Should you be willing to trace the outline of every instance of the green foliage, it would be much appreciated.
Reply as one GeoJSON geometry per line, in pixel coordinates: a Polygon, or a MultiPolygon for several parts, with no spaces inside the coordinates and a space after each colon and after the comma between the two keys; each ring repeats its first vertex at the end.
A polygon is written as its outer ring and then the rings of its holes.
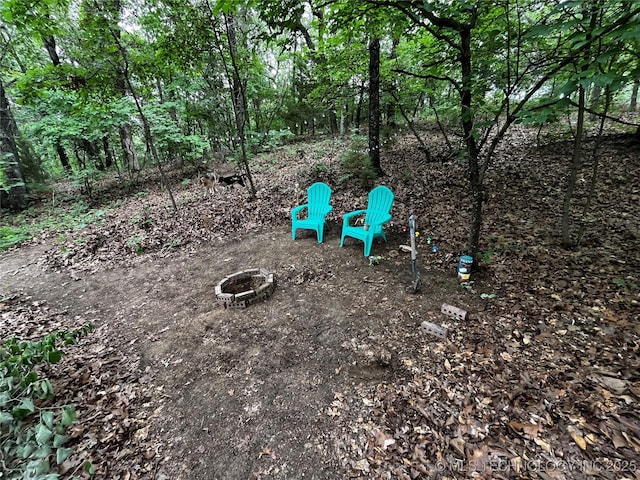
{"type": "Polygon", "coordinates": [[[5,250],[24,241],[29,239],[43,231],[58,232],[71,229],[78,230],[84,228],[91,223],[100,222],[106,211],[101,209],[92,209],[85,203],[80,201],[75,203],[69,208],[50,208],[47,215],[40,215],[37,222],[32,221],[32,211],[28,210],[10,218],[6,225],[0,226],[0,251],[5,250]]]}
{"type": "Polygon", "coordinates": [[[126,244],[127,248],[133,253],[139,255],[143,253],[144,249],[144,245],[145,235],[134,235],[136,236],[129,237],[126,244]]]}
{"type": "Polygon", "coordinates": [[[50,379],[41,377],[38,371],[39,364],[56,364],[64,355],[59,345],[71,345],[94,329],[89,323],[79,329],[69,332],[59,332],[51,334],[38,341],[23,341],[13,338],[6,341],[0,346],[0,444],[3,454],[3,478],[10,480],[26,479],[39,480],[52,480],[60,478],[52,466],[61,464],[73,453],[72,449],[64,446],[69,439],[65,432],[77,416],[73,405],[61,406],[51,406],[51,400],[55,394],[50,379]]]}
{"type": "Polygon", "coordinates": [[[492,261],[495,254],[494,250],[490,248],[489,249],[482,251],[478,252],[478,259],[482,262],[486,264],[490,264],[492,261]]]}
{"type": "Polygon", "coordinates": [[[631,290],[638,290],[639,287],[632,277],[628,277],[627,279],[617,278],[614,281],[615,284],[620,287],[631,290]]]}
{"type": "Polygon", "coordinates": [[[354,179],[360,183],[364,188],[370,187],[378,177],[377,173],[372,164],[366,149],[366,144],[364,139],[356,137],[348,150],[341,155],[340,160],[340,164],[344,174],[340,180],[343,182],[350,179],[354,179]]]}
{"type": "Polygon", "coordinates": [[[266,134],[262,135],[256,132],[247,132],[248,147],[253,151],[258,151],[262,149],[269,150],[280,146],[288,139],[292,138],[295,135],[288,129],[282,129],[278,130],[269,130],[266,134]]]}
{"type": "Polygon", "coordinates": [[[32,237],[24,227],[15,227],[7,225],[2,225],[0,228],[0,251],[6,250],[14,246],[19,244],[25,240],[26,240],[32,237]]]}

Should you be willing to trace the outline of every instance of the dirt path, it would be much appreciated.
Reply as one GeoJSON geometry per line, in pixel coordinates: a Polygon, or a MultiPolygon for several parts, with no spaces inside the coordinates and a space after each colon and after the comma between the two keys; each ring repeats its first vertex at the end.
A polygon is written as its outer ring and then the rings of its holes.
{"type": "Polygon", "coordinates": [[[36,260],[46,247],[27,247],[0,257],[2,296],[18,291],[108,330],[125,350],[132,347],[140,359],[138,379],[150,393],[147,401],[149,434],[160,443],[156,478],[186,479],[245,478],[270,474],[273,478],[344,478],[334,446],[341,434],[331,409],[332,401],[359,385],[375,384],[410,375],[398,359],[412,348],[412,344],[395,344],[393,338],[403,338],[420,324],[420,312],[438,309],[443,298],[464,293],[456,288],[455,278],[425,278],[431,295],[414,295],[410,293],[411,278],[408,258],[387,256],[401,238],[375,248],[386,257],[381,266],[371,267],[363,256],[361,244],[353,241],[340,250],[336,232],[330,232],[321,246],[308,234],[292,243],[288,231],[280,230],[231,239],[226,243],[182,252],[166,258],[141,257],[134,267],[93,273],[45,272],[36,260]],[[278,286],[273,298],[245,309],[226,310],[215,304],[214,285],[225,275],[250,267],[265,267],[277,273],[278,286]],[[416,318],[409,318],[407,310],[416,312],[416,318]]]}

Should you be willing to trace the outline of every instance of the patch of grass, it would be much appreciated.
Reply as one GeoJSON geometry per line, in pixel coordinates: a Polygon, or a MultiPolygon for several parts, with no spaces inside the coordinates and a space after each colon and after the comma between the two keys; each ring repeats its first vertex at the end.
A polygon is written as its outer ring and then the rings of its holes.
{"type": "Polygon", "coordinates": [[[15,227],[6,225],[8,226],[0,226],[0,251],[6,250],[25,241],[31,238],[31,234],[23,227],[15,227]]]}
{"type": "MultiPolygon", "coordinates": [[[[39,213],[31,209],[25,211],[7,220],[7,224],[0,227],[0,251],[8,249],[45,231],[57,233],[69,230],[80,230],[93,223],[100,222],[102,218],[107,212],[101,209],[92,209],[81,201],[72,205],[69,209],[51,208],[39,213]]],[[[55,241],[65,238],[59,235],[55,241]]]]}

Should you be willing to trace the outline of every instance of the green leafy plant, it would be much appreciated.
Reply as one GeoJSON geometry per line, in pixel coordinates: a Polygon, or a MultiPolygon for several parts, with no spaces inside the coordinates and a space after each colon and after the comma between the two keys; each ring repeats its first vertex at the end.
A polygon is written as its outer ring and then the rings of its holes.
{"type": "MultiPolygon", "coordinates": [[[[55,364],[62,358],[63,352],[59,349],[59,344],[70,345],[93,330],[92,325],[88,324],[74,331],[53,333],[38,341],[23,341],[13,338],[6,341],[0,346],[0,446],[2,450],[2,477],[11,480],[23,479],[42,480],[54,480],[61,477],[53,471],[52,462],[59,465],[73,453],[72,449],[64,446],[68,440],[65,431],[72,424],[76,417],[75,408],[71,405],[58,407],[52,405],[51,399],[55,396],[51,380],[39,376],[38,367],[42,364],[55,364]]],[[[82,467],[91,477],[91,465],[87,462],[82,467]]]]}
{"type": "Polygon", "coordinates": [[[16,227],[5,225],[0,227],[0,251],[8,249],[32,237],[24,227],[16,227]]]}
{"type": "Polygon", "coordinates": [[[479,252],[478,251],[478,256],[479,260],[486,264],[490,264],[492,261],[493,257],[495,253],[493,249],[489,248],[489,249],[479,252]]]}
{"type": "Polygon", "coordinates": [[[628,281],[628,283],[625,279],[619,278],[618,278],[614,280],[615,284],[623,288],[627,288],[631,290],[637,290],[638,288],[638,284],[632,281],[628,281]]]}
{"type": "Polygon", "coordinates": [[[126,244],[129,249],[134,253],[138,255],[142,254],[144,249],[143,243],[145,238],[144,235],[136,235],[129,238],[128,239],[126,244]]]}
{"type": "Polygon", "coordinates": [[[356,179],[362,186],[366,188],[370,187],[377,178],[377,174],[364,148],[360,141],[356,140],[348,151],[341,155],[340,162],[341,167],[345,173],[341,178],[341,182],[352,178],[356,179]]]}

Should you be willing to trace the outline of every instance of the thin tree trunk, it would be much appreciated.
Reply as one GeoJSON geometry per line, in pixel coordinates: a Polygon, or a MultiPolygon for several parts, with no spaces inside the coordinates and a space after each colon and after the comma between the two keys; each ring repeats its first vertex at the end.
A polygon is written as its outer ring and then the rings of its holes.
{"type": "Polygon", "coordinates": [[[56,138],[55,145],[55,149],[58,156],[61,164],[67,174],[70,175],[72,174],[72,169],[69,157],[60,140],[56,138]]]}
{"type": "Polygon", "coordinates": [[[141,170],[131,133],[131,128],[129,124],[127,124],[120,127],[119,134],[122,148],[126,161],[127,168],[129,172],[137,172],[141,170]]]}
{"type": "Polygon", "coordinates": [[[578,174],[582,166],[582,150],[584,130],[585,105],[586,101],[585,90],[581,85],[579,89],[578,112],[575,135],[573,156],[570,173],[565,193],[563,205],[561,227],[562,243],[563,247],[568,248],[573,246],[571,239],[570,229],[571,221],[571,205],[576,185],[578,174]]]}
{"type": "MultiPolygon", "coordinates": [[[[393,128],[396,126],[395,118],[395,114],[396,104],[399,104],[396,97],[397,85],[395,79],[393,78],[387,86],[387,90],[391,95],[394,101],[388,101],[386,105],[386,111],[385,113],[386,117],[385,122],[386,126],[393,128]]],[[[397,59],[397,47],[399,44],[399,40],[395,37],[392,42],[391,51],[389,55],[389,60],[394,61],[397,59]]]]}
{"type": "MultiPolygon", "coordinates": [[[[576,246],[578,242],[572,242],[570,228],[572,223],[571,206],[576,186],[578,175],[582,167],[583,147],[585,123],[586,100],[586,92],[583,85],[579,83],[578,92],[578,107],[573,157],[568,181],[563,203],[561,226],[561,239],[563,248],[570,248],[576,246]]],[[[583,5],[583,18],[589,18],[589,24],[586,31],[586,39],[590,40],[599,20],[599,9],[601,5],[598,1],[583,5]]],[[[583,65],[581,71],[585,72],[588,68],[587,62],[592,58],[592,44],[585,51],[582,57],[583,65]]]]}
{"type": "MultiPolygon", "coordinates": [[[[119,134],[121,142],[121,146],[129,173],[139,172],[141,167],[134,144],[131,125],[127,124],[119,127],[119,134]]],[[[102,11],[107,14],[108,18],[112,18],[109,29],[111,34],[119,49],[121,49],[121,34],[117,22],[120,17],[120,13],[122,9],[121,0],[112,0],[108,2],[104,2],[102,8],[98,2],[94,0],[94,5],[97,12],[102,11]],[[109,11],[104,12],[105,8],[109,11]]],[[[127,97],[127,91],[128,79],[122,68],[117,68],[117,76],[115,80],[115,89],[123,97],[127,97]]]]}
{"type": "MultiPolygon", "coordinates": [[[[58,67],[61,63],[56,46],[55,38],[52,34],[47,36],[42,36],[42,40],[45,48],[54,67],[58,67]]],[[[72,172],[72,168],[67,154],[60,140],[56,138],[55,145],[55,150],[58,155],[60,162],[66,173],[70,175],[72,172]]]]}
{"type": "MultiPolygon", "coordinates": [[[[601,95],[601,87],[598,85],[594,85],[591,92],[590,101],[590,110],[594,112],[598,109],[597,108],[601,95]]],[[[589,119],[593,120],[596,118],[596,114],[591,114],[589,119]]]]}
{"type": "Polygon", "coordinates": [[[361,128],[362,120],[362,109],[364,98],[365,87],[361,86],[358,97],[358,102],[356,106],[355,119],[355,128],[357,133],[359,134],[361,128]]]}
{"type": "Polygon", "coordinates": [[[231,14],[224,14],[228,44],[231,61],[232,70],[231,74],[233,103],[237,133],[239,137],[241,150],[241,160],[250,185],[250,191],[251,199],[255,199],[256,195],[256,190],[247,157],[245,132],[246,122],[246,104],[245,85],[240,76],[240,71],[237,59],[237,54],[238,48],[236,36],[235,17],[231,14]]]}
{"type": "Polygon", "coordinates": [[[0,165],[7,184],[2,186],[6,192],[7,205],[11,210],[20,211],[25,209],[27,205],[27,193],[20,161],[19,153],[16,142],[16,136],[19,134],[17,128],[4,87],[2,79],[0,79],[0,165]]]}
{"type": "Polygon", "coordinates": [[[485,196],[484,185],[479,162],[479,151],[474,134],[474,125],[472,107],[472,66],[471,27],[462,27],[460,31],[461,45],[461,53],[460,57],[462,78],[461,101],[461,110],[462,124],[468,159],[469,180],[472,194],[471,217],[471,222],[468,243],[465,252],[476,260],[483,218],[483,204],[485,196]]]}
{"type": "Polygon", "coordinates": [[[110,148],[108,136],[104,136],[102,139],[102,145],[105,156],[105,165],[108,170],[114,163],[113,158],[113,156],[110,148]]]}
{"type": "Polygon", "coordinates": [[[636,79],[633,84],[633,87],[631,95],[630,103],[629,107],[631,111],[636,111],[637,107],[637,103],[638,95],[640,88],[640,79],[636,79]]]}
{"type": "Polygon", "coordinates": [[[380,39],[376,37],[369,42],[369,133],[368,137],[369,155],[370,161],[378,176],[383,176],[384,173],[381,167],[380,152],[380,39]]]}
{"type": "MultiPolygon", "coordinates": [[[[432,156],[429,148],[420,135],[412,121],[406,113],[404,108],[399,101],[394,91],[390,92],[393,99],[395,100],[399,110],[406,122],[408,127],[412,132],[414,136],[420,144],[421,148],[425,155],[426,159],[428,162],[432,161],[432,156]]],[[[447,144],[449,144],[448,140],[445,133],[445,139],[447,140],[447,144]]],[[[436,117],[437,119],[437,112],[436,117]]]]}

